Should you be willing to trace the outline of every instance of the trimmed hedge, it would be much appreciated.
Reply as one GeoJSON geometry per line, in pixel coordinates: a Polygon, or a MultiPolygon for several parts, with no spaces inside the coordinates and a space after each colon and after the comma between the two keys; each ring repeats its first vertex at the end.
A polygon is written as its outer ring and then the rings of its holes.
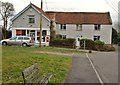
{"type": "Polygon", "coordinates": [[[85,48],[89,50],[94,50],[95,46],[95,42],[93,40],[89,39],[88,39],[84,38],[86,39],[81,39],[80,42],[81,48],[85,47],[84,46],[84,42],[85,40],[85,45],[86,47],[85,48]]]}
{"type": "Polygon", "coordinates": [[[75,39],[70,38],[66,39],[62,39],[56,38],[57,39],[53,39],[50,43],[50,46],[59,47],[60,47],[73,48],[75,40],[75,39]]]}
{"type": "MultiPolygon", "coordinates": [[[[85,49],[90,50],[103,51],[115,51],[115,49],[116,48],[103,45],[106,44],[102,41],[98,40],[94,41],[90,39],[81,39],[80,41],[80,45],[81,45],[80,49],[83,49],[84,47],[84,40],[85,42],[85,49]]],[[[70,38],[66,39],[63,39],[58,38],[51,40],[50,45],[50,46],[54,47],[58,47],[69,48],[75,48],[75,39],[70,38]]]]}

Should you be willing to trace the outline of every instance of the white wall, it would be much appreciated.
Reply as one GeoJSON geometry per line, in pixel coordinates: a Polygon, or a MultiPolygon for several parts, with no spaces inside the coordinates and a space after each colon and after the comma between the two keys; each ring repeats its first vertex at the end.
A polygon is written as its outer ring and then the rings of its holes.
{"type": "Polygon", "coordinates": [[[94,30],[94,25],[84,24],[82,26],[82,31],[76,31],[76,25],[72,24],[67,24],[66,26],[66,30],[61,30],[60,28],[60,24],[57,24],[56,27],[56,32],[57,34],[66,35],[67,38],[72,38],[81,37],[82,34],[82,38],[86,38],[94,40],[93,39],[94,35],[99,35],[100,36],[100,40],[104,41],[106,44],[111,44],[112,29],[112,25],[101,25],[101,30],[97,31],[94,30]]]}
{"type": "MultiPolygon", "coordinates": [[[[30,28],[36,28],[40,27],[40,15],[37,11],[32,8],[30,8],[27,10],[17,18],[12,22],[12,24],[13,22],[12,27],[18,27],[25,28],[23,27],[30,28]],[[29,23],[29,19],[28,15],[35,15],[35,23],[29,23]],[[32,10],[32,11],[31,12],[31,10],[32,10]]],[[[49,21],[44,17],[42,17],[42,24],[43,22],[42,27],[45,28],[49,28],[50,26],[50,21],[49,21]]]]}

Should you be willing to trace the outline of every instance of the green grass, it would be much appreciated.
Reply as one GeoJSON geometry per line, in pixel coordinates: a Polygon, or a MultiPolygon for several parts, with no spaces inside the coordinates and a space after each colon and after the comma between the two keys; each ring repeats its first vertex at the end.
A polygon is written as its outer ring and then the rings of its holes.
{"type": "MultiPolygon", "coordinates": [[[[67,53],[76,52],[83,52],[75,49],[63,48],[51,47],[45,47],[41,49],[39,50],[42,51],[47,51],[54,52],[52,51],[57,52],[67,53]]],[[[35,47],[38,48],[40,47],[35,47]]]]}
{"type": "MultiPolygon", "coordinates": [[[[31,65],[36,63],[39,67],[41,69],[41,73],[45,74],[49,72],[52,72],[53,73],[53,77],[51,79],[50,83],[62,83],[64,80],[70,68],[71,63],[72,59],[70,56],[56,55],[41,53],[34,53],[37,51],[50,51],[54,52],[55,51],[60,52],[62,51],[57,48],[48,47],[48,48],[31,47],[21,47],[5,46],[7,47],[2,47],[2,77],[3,81],[1,82],[6,83],[23,83],[23,81],[22,74],[21,74],[23,70],[31,65]]],[[[67,49],[63,49],[62,52],[70,52],[72,51],[67,49]]],[[[74,52],[73,50],[72,52],[74,52]]]]}

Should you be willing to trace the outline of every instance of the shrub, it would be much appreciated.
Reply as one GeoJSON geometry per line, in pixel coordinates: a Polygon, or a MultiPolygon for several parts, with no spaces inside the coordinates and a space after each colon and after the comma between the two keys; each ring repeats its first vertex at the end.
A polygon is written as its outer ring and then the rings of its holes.
{"type": "Polygon", "coordinates": [[[95,49],[98,51],[107,51],[105,52],[111,51],[115,51],[115,48],[113,47],[108,46],[104,46],[100,48],[95,49]]]}
{"type": "Polygon", "coordinates": [[[114,47],[104,46],[106,52],[107,51],[115,51],[115,48],[114,47]]]}
{"type": "Polygon", "coordinates": [[[57,39],[53,39],[50,43],[50,46],[59,47],[64,47],[73,48],[73,46],[75,41],[76,40],[71,38],[65,39],[55,38],[57,39]]]}
{"type": "Polygon", "coordinates": [[[96,40],[95,43],[98,44],[105,44],[104,41],[96,40]]]}
{"type": "Polygon", "coordinates": [[[61,39],[62,37],[62,35],[58,34],[56,35],[56,39],[61,39]]]}
{"type": "Polygon", "coordinates": [[[89,39],[84,38],[86,39],[81,39],[80,42],[81,48],[85,47],[84,46],[84,42],[85,40],[85,45],[86,49],[91,50],[93,50],[95,47],[95,42],[93,40],[89,39]]]}

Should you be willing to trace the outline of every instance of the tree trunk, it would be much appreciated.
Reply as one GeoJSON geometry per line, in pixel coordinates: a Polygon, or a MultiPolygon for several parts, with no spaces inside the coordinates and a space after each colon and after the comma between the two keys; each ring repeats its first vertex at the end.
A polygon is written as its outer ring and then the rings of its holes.
{"type": "Polygon", "coordinates": [[[54,28],[53,21],[51,21],[50,28],[50,41],[55,38],[56,38],[56,34],[54,28]]]}

